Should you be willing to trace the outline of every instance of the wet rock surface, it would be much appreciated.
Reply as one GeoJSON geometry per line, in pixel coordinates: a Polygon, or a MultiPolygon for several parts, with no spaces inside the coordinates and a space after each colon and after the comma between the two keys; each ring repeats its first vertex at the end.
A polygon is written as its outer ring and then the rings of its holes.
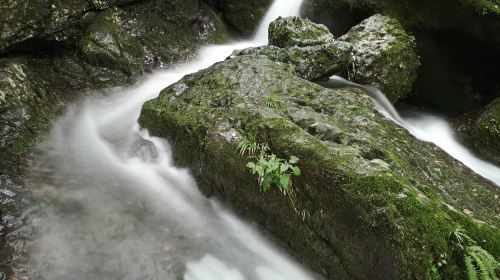
{"type": "Polygon", "coordinates": [[[458,2],[451,0],[437,2],[430,0],[419,1],[413,0],[406,1],[390,0],[376,1],[352,0],[306,0],[303,7],[303,14],[314,21],[327,25],[335,36],[340,36],[353,26],[372,15],[378,13],[396,18],[410,32],[415,36],[422,65],[416,82],[411,93],[404,102],[425,107],[431,110],[455,117],[473,110],[478,110],[499,96],[498,69],[500,58],[498,51],[500,40],[500,5],[497,1],[471,0],[458,2]]]}
{"type": "Polygon", "coordinates": [[[353,44],[353,64],[349,76],[352,81],[359,83],[370,84],[377,87],[386,94],[386,95],[393,103],[404,98],[411,92],[412,86],[417,77],[417,71],[420,65],[419,58],[415,52],[416,45],[413,37],[407,34],[397,20],[377,14],[363,21],[359,24],[355,26],[346,34],[340,37],[339,39],[353,44]]]}
{"type": "MultiPolygon", "coordinates": [[[[272,0],[256,0],[252,1],[242,0],[218,0],[218,5],[222,11],[224,17],[231,26],[244,36],[251,36],[256,30],[267,9],[271,4],[272,0]]],[[[208,1],[212,3],[217,1],[208,1]]]]}
{"type": "MultiPolygon", "coordinates": [[[[30,151],[41,135],[48,131],[55,116],[61,113],[67,104],[96,90],[121,85],[130,85],[143,73],[191,58],[202,44],[226,42],[230,37],[225,25],[213,9],[201,1],[180,1],[170,0],[132,1],[126,0],[108,1],[104,0],[80,1],[8,1],[0,3],[0,117],[0,202],[2,227],[0,242],[1,260],[0,279],[9,279],[13,275],[26,275],[21,268],[27,256],[24,247],[30,233],[25,227],[29,203],[24,204],[25,182],[24,166],[31,157],[30,151]]],[[[146,143],[137,143],[138,157],[156,158],[155,151],[146,143]]]]}
{"type": "Polygon", "coordinates": [[[303,19],[298,17],[290,17],[288,18],[281,18],[271,23],[269,27],[269,44],[275,46],[282,48],[287,48],[296,46],[301,47],[319,45],[329,43],[333,41],[333,36],[326,26],[314,23],[307,19],[303,19]]]}
{"type": "MultiPolygon", "coordinates": [[[[292,65],[273,61],[264,56],[241,55],[184,78],[177,84],[165,89],[157,99],[147,102],[142,109],[140,123],[154,135],[165,137],[173,144],[174,158],[178,164],[190,167],[203,190],[224,200],[240,214],[260,224],[316,270],[337,279],[428,278],[433,262],[443,253],[453,255],[453,245],[449,243],[449,232],[460,226],[466,228],[476,240],[483,240],[482,245],[495,256],[500,255],[499,189],[482,179],[434,146],[414,139],[409,133],[383,117],[374,109],[372,100],[354,91],[326,89],[298,77],[292,65]],[[259,142],[268,143],[273,153],[285,159],[292,155],[299,157],[302,176],[294,178],[295,191],[291,195],[293,202],[274,189],[268,193],[260,193],[256,178],[245,167],[246,159],[235,150],[243,136],[256,133],[259,142]],[[304,219],[296,209],[307,209],[311,217],[304,219]],[[184,89],[180,95],[177,90],[181,84],[184,89]]],[[[460,278],[463,274],[462,265],[450,257],[446,270],[440,271],[445,277],[460,278]]]]}
{"type": "Polygon", "coordinates": [[[493,102],[477,113],[470,113],[463,116],[457,121],[457,135],[465,145],[469,147],[483,157],[495,164],[500,165],[500,98],[496,98],[493,102]]]}

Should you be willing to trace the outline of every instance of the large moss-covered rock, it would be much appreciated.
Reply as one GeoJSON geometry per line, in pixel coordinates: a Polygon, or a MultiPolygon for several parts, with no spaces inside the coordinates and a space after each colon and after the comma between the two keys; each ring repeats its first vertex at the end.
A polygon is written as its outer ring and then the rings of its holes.
{"type": "Polygon", "coordinates": [[[307,19],[303,19],[299,17],[289,17],[287,18],[279,18],[271,23],[269,27],[269,44],[272,45],[283,48],[287,48],[295,46],[301,47],[319,45],[329,43],[333,41],[333,36],[326,26],[314,23],[307,19]]]}
{"type": "Polygon", "coordinates": [[[467,114],[461,118],[457,129],[458,135],[464,143],[486,159],[491,161],[500,166],[500,98],[496,98],[491,104],[478,113],[473,113],[467,114]]]}
{"type": "Polygon", "coordinates": [[[469,111],[478,109],[487,104],[498,94],[499,83],[497,78],[500,74],[499,68],[500,58],[498,51],[500,47],[500,3],[496,0],[468,0],[464,1],[446,0],[436,1],[428,0],[306,0],[303,7],[303,14],[316,22],[326,24],[335,36],[340,36],[351,27],[371,15],[378,13],[393,17],[402,23],[406,30],[415,35],[422,63],[417,80],[411,93],[405,101],[420,106],[451,115],[458,115],[469,111]]]}
{"type": "Polygon", "coordinates": [[[344,72],[352,62],[351,53],[352,49],[352,45],[348,43],[340,41],[336,41],[331,43],[321,45],[304,47],[294,47],[285,49],[272,46],[266,46],[246,49],[241,51],[237,51],[232,55],[244,55],[265,56],[271,60],[287,63],[294,66],[297,73],[300,77],[309,80],[314,80],[325,77],[328,77],[334,74],[339,74],[344,72]]]}
{"type": "Polygon", "coordinates": [[[29,0],[23,1],[7,0],[0,3],[0,53],[17,49],[21,46],[31,48],[37,48],[41,41],[66,42],[70,39],[77,38],[81,33],[81,19],[86,12],[96,9],[103,9],[111,7],[115,5],[121,5],[134,1],[132,0],[93,0],[89,1],[85,0],[68,1],[62,0],[29,0]]]}
{"type": "Polygon", "coordinates": [[[234,52],[233,55],[263,55],[267,57],[271,60],[290,64],[294,66],[297,73],[300,77],[310,80],[314,80],[334,74],[340,74],[344,72],[352,62],[351,54],[353,46],[349,43],[341,41],[334,41],[331,34],[325,26],[313,23],[309,20],[296,17],[282,18],[281,17],[271,23],[269,29],[269,36],[270,46],[256,47],[234,52]]]}
{"type": "Polygon", "coordinates": [[[260,22],[264,16],[267,9],[272,1],[270,0],[255,0],[251,1],[243,0],[221,0],[220,4],[224,17],[230,25],[243,35],[248,36],[252,35],[256,30],[260,22]]]}
{"type": "Polygon", "coordinates": [[[406,33],[397,20],[377,14],[363,21],[359,24],[355,26],[346,34],[338,39],[352,43],[354,60],[350,75],[351,80],[360,83],[372,84],[384,92],[391,102],[395,102],[409,94],[417,76],[417,71],[420,64],[419,59],[415,51],[415,45],[414,38],[406,33]]]}
{"type": "MultiPolygon", "coordinates": [[[[68,9],[65,13],[75,15],[70,18],[78,21],[77,26],[81,27],[81,34],[74,33],[75,37],[61,37],[62,45],[54,44],[42,52],[25,53],[14,55],[0,59],[0,70],[2,81],[0,85],[2,114],[1,119],[2,147],[7,152],[25,151],[35,139],[38,134],[47,128],[50,118],[61,108],[64,101],[73,98],[73,92],[89,89],[98,89],[118,85],[131,84],[143,69],[151,69],[189,58],[193,55],[198,47],[204,44],[223,41],[229,39],[224,25],[211,8],[200,2],[178,5],[174,1],[152,0],[116,8],[106,9],[111,6],[128,4],[133,1],[100,1],[78,6],[70,6],[65,2],[52,8],[52,15],[59,9],[68,9]],[[105,9],[97,12],[85,12],[87,5],[101,5],[87,9],[105,9]]],[[[0,5],[1,12],[11,11],[13,14],[0,19],[3,28],[20,28],[14,32],[21,37],[22,29],[37,21],[29,21],[17,24],[14,14],[26,18],[28,13],[37,6],[25,5],[18,1],[7,2],[0,5]]],[[[21,40],[49,40],[53,30],[43,24],[69,24],[69,21],[60,20],[50,23],[53,18],[47,16],[31,36],[21,40]]],[[[16,38],[8,37],[8,31],[0,41],[6,45],[16,38]]],[[[33,11],[33,16],[39,16],[33,11]]]]}
{"type": "Polygon", "coordinates": [[[244,216],[259,223],[312,267],[334,279],[425,279],[430,277],[431,267],[447,279],[464,279],[463,256],[458,256],[449,237],[451,231],[461,226],[467,229],[470,235],[495,256],[500,258],[500,210],[499,203],[500,189],[487,182],[434,146],[415,139],[407,132],[375,111],[372,99],[352,90],[329,90],[297,77],[293,66],[269,60],[266,56],[241,55],[184,78],[162,92],[158,98],[144,104],[139,121],[151,134],[168,138],[173,146],[174,158],[177,163],[191,168],[201,187],[208,194],[217,195],[244,216]],[[235,150],[244,136],[256,134],[259,142],[268,143],[273,153],[282,158],[298,155],[302,176],[293,178],[294,191],[288,198],[274,188],[268,193],[260,193],[257,178],[245,167],[247,159],[235,150]],[[443,258],[448,265],[437,268],[443,258]]]}

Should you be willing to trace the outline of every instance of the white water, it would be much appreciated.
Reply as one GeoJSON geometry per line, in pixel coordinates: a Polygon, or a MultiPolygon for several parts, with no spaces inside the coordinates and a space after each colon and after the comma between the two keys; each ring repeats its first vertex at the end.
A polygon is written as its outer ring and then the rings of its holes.
{"type": "Polygon", "coordinates": [[[33,221],[40,235],[34,245],[33,262],[30,269],[33,279],[171,279],[197,280],[300,280],[315,279],[310,273],[217,203],[202,196],[189,172],[173,165],[169,144],[162,139],[150,137],[146,131],[140,131],[136,122],[144,102],[157,96],[162,89],[174,83],[187,74],[198,71],[226,58],[233,50],[265,44],[267,40],[267,25],[278,16],[297,16],[302,0],[276,0],[267,14],[253,40],[222,46],[211,46],[202,49],[195,60],[149,76],[139,85],[107,96],[90,98],[70,109],[55,125],[50,135],[40,147],[40,155],[33,165],[32,183],[33,195],[40,205],[39,214],[33,221]]]}
{"type": "Polygon", "coordinates": [[[368,86],[356,84],[346,80],[338,76],[331,76],[328,82],[319,83],[324,86],[333,88],[344,87],[354,87],[362,89],[376,101],[377,109],[388,118],[406,129],[419,140],[433,143],[451,156],[458,160],[475,172],[500,187],[500,168],[477,157],[455,139],[453,131],[447,122],[443,119],[432,115],[420,113],[412,117],[402,118],[386,97],[378,89],[368,86]]]}

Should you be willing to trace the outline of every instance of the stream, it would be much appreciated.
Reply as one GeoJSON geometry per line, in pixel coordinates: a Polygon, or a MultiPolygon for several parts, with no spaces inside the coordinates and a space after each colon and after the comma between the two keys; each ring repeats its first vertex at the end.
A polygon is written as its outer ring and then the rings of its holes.
{"type": "MultiPolygon", "coordinates": [[[[39,146],[28,177],[28,183],[37,206],[33,213],[30,222],[37,235],[31,246],[30,261],[26,270],[31,279],[172,279],[195,280],[296,280],[321,279],[276,246],[252,226],[238,218],[215,200],[203,197],[188,170],[174,166],[170,145],[165,140],[149,136],[148,131],[139,128],[137,121],[143,103],[158,96],[159,92],[183,77],[227,58],[234,50],[266,44],[268,24],[278,17],[298,15],[303,0],[275,0],[252,40],[202,48],[196,59],[147,76],[135,86],[87,98],[68,108],[65,114],[56,121],[49,135],[39,146]]],[[[404,118],[404,127],[419,139],[434,143],[484,177],[500,186],[500,168],[477,158],[454,140],[451,129],[445,121],[437,117],[422,115],[404,118]]]]}
{"type": "Polygon", "coordinates": [[[137,120],[143,103],[157,96],[161,90],[185,76],[225,59],[235,50],[267,44],[267,27],[276,17],[298,15],[302,0],[277,0],[271,6],[256,35],[252,40],[219,46],[209,46],[200,50],[197,59],[148,76],[136,86],[84,100],[70,108],[55,124],[47,139],[39,145],[39,153],[32,165],[29,184],[38,207],[31,221],[37,235],[34,242],[28,274],[37,279],[169,279],[202,280],[302,280],[317,278],[258,233],[255,229],[239,219],[215,201],[205,198],[199,191],[194,180],[188,171],[174,166],[169,145],[166,141],[149,136],[147,131],[138,129],[137,120]]]}

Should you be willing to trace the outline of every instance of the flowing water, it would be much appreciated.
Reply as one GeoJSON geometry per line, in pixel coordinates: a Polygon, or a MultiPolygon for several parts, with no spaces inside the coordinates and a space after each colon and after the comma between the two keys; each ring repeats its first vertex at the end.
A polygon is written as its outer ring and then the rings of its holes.
{"type": "Polygon", "coordinates": [[[450,125],[443,119],[437,116],[421,113],[413,113],[414,116],[402,118],[390,102],[380,90],[370,86],[356,84],[337,76],[332,76],[328,81],[319,83],[328,88],[352,87],[361,89],[374,99],[380,112],[398,124],[406,129],[419,140],[430,142],[434,144],[481,176],[489,180],[500,187],[500,168],[477,157],[455,139],[450,125]]]}
{"type": "MultiPolygon", "coordinates": [[[[196,280],[302,280],[318,278],[273,245],[254,229],[237,218],[216,202],[202,196],[188,171],[174,166],[169,145],[164,140],[149,136],[147,131],[140,130],[136,122],[144,102],[157,96],[162,89],[174,83],[185,75],[207,67],[228,57],[233,50],[265,44],[267,40],[267,25],[278,16],[290,16],[298,14],[302,0],[275,0],[253,40],[203,48],[195,60],[146,77],[143,82],[134,87],[98,97],[89,98],[68,109],[66,114],[57,121],[49,136],[39,147],[39,155],[33,164],[30,184],[39,207],[31,221],[38,235],[33,244],[32,259],[29,268],[33,279],[173,279],[196,280]]],[[[474,157],[454,141],[447,125],[439,120],[424,118],[403,119],[382,100],[383,106],[389,117],[407,128],[420,139],[434,142],[482,175],[499,184],[498,177],[487,177],[486,173],[500,174],[490,166],[474,157]]]]}
{"type": "Polygon", "coordinates": [[[87,99],[67,110],[66,114],[56,122],[49,136],[39,147],[39,155],[33,163],[31,189],[39,207],[32,221],[38,235],[34,242],[30,272],[34,279],[172,279],[199,280],[298,280],[315,279],[312,275],[250,227],[215,202],[202,196],[188,171],[174,166],[169,145],[162,139],[150,137],[147,131],[140,130],[136,122],[143,102],[157,96],[161,90],[188,74],[209,66],[228,57],[233,50],[267,44],[267,25],[277,17],[298,15],[302,0],[275,0],[253,40],[226,45],[203,48],[195,60],[149,76],[137,86],[104,96],[87,99]]]}

